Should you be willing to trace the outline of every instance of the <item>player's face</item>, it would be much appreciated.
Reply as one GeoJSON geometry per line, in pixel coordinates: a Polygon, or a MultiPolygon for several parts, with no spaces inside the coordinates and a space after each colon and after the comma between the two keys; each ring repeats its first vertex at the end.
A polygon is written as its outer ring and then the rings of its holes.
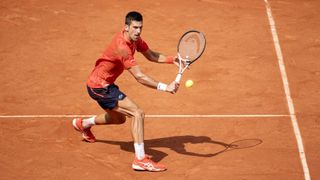
{"type": "Polygon", "coordinates": [[[133,41],[137,41],[140,37],[142,30],[143,25],[142,21],[132,21],[130,25],[126,25],[126,30],[128,34],[130,40],[133,41]]]}

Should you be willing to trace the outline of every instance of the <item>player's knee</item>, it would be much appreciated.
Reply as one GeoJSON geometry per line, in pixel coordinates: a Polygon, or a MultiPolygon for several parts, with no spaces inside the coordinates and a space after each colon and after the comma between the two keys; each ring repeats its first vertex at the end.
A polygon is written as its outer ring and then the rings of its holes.
{"type": "Polygon", "coordinates": [[[140,119],[144,119],[145,115],[144,111],[140,109],[136,109],[134,113],[134,115],[135,117],[140,119]]]}

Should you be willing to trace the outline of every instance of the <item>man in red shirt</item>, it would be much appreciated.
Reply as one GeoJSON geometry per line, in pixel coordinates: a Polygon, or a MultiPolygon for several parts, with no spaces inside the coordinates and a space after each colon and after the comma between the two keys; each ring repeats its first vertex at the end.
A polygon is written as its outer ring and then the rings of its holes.
{"type": "Polygon", "coordinates": [[[150,61],[158,63],[172,63],[178,58],[171,56],[165,56],[160,53],[152,51],[148,46],[146,42],[142,40],[140,36],[142,31],[143,23],[143,16],[139,13],[134,11],[127,14],[125,20],[125,26],[124,30],[117,34],[113,39],[102,56],[102,57],[97,60],[95,66],[87,80],[87,89],[89,94],[106,112],[106,113],[86,119],[79,118],[73,119],[73,125],[75,129],[82,133],[82,137],[89,142],[95,142],[96,140],[91,131],[91,127],[94,125],[117,124],[121,124],[125,122],[127,116],[132,118],[131,131],[134,141],[135,157],[131,167],[136,170],[159,171],[163,171],[167,169],[162,165],[151,160],[150,156],[146,155],[144,149],[144,112],[129,98],[122,92],[120,91],[118,86],[114,84],[118,76],[121,75],[124,70],[128,70],[138,82],[148,87],[174,94],[178,89],[179,85],[174,81],[168,85],[157,81],[148,76],[141,71],[134,57],[134,54],[136,50],[141,53],[150,61]]]}

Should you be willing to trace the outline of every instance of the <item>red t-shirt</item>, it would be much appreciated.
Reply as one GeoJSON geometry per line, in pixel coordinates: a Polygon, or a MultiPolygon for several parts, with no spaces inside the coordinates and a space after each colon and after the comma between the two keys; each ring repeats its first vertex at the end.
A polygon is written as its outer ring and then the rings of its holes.
{"type": "Polygon", "coordinates": [[[128,69],[133,66],[137,65],[136,61],[134,57],[135,49],[139,52],[144,52],[149,49],[148,45],[140,37],[136,42],[131,42],[125,38],[123,30],[115,36],[103,54],[102,57],[97,60],[94,68],[87,80],[87,85],[92,88],[101,88],[107,85],[114,83],[118,76],[126,69],[128,69]]]}

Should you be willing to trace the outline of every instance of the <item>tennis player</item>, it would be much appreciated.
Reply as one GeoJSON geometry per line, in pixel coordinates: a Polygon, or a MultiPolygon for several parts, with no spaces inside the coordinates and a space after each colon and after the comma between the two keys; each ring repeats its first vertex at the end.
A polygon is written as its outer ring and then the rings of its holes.
{"type": "Polygon", "coordinates": [[[142,53],[148,60],[157,63],[167,63],[172,64],[178,60],[176,56],[166,56],[160,53],[151,50],[145,41],[140,37],[143,26],[143,16],[138,12],[133,11],[128,13],[125,18],[125,27],[121,32],[117,33],[101,57],[96,61],[95,66],[87,80],[87,89],[90,96],[104,109],[106,113],[86,119],[78,118],[74,119],[72,123],[75,129],[81,133],[84,140],[92,143],[97,140],[91,131],[92,125],[123,124],[126,120],[126,116],[132,118],[131,131],[134,143],[135,157],[131,167],[135,170],[152,171],[162,171],[167,170],[165,166],[151,160],[150,156],[145,154],[144,143],[144,112],[128,97],[123,93],[115,83],[116,79],[121,75],[124,70],[128,70],[138,82],[148,87],[173,94],[177,92],[179,85],[174,81],[169,84],[158,82],[142,72],[134,57],[135,51],[142,53]]]}

